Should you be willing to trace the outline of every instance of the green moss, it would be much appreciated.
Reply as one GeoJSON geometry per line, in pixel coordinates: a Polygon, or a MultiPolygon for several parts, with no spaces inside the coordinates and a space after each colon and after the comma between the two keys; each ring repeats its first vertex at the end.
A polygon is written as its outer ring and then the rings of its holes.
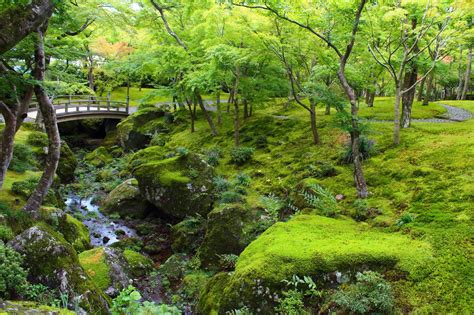
{"type": "Polygon", "coordinates": [[[103,210],[107,213],[117,213],[124,218],[136,218],[141,219],[145,218],[149,211],[150,205],[142,196],[137,186],[137,181],[134,179],[129,179],[120,184],[109,193],[103,202],[103,210]]]}
{"type": "Polygon", "coordinates": [[[36,302],[28,301],[5,301],[4,307],[0,310],[0,314],[19,314],[24,313],[31,314],[29,313],[40,314],[49,314],[68,315],[72,315],[76,314],[76,312],[65,309],[57,307],[54,307],[46,305],[42,305],[36,302]]]}
{"type": "Polygon", "coordinates": [[[106,148],[101,146],[88,154],[84,158],[87,162],[96,167],[100,167],[104,166],[112,161],[113,158],[110,152],[106,148]]]}
{"type": "Polygon", "coordinates": [[[153,263],[151,259],[137,252],[133,251],[129,249],[125,249],[123,253],[124,256],[129,265],[131,275],[134,277],[139,277],[144,275],[151,271],[153,267],[153,263]]]}
{"type": "Polygon", "coordinates": [[[64,235],[65,239],[71,243],[77,252],[81,252],[85,250],[90,248],[90,236],[89,231],[85,225],[81,222],[75,218],[68,214],[65,214],[67,224],[59,231],[64,235]]]}
{"type": "Polygon", "coordinates": [[[78,163],[76,158],[74,154],[67,144],[66,142],[62,141],[61,144],[60,158],[57,170],[56,172],[62,183],[66,183],[71,182],[74,178],[74,173],[78,163]]]}
{"type": "Polygon", "coordinates": [[[104,248],[100,247],[85,251],[79,254],[79,260],[81,265],[84,269],[95,285],[103,291],[107,289],[111,285],[110,270],[105,260],[104,248]]]}
{"type": "Polygon", "coordinates": [[[277,223],[265,232],[256,240],[249,245],[240,256],[236,265],[236,271],[223,293],[225,301],[224,309],[228,310],[238,306],[236,299],[237,294],[240,301],[255,307],[262,304],[261,297],[256,296],[253,288],[257,279],[272,290],[281,287],[282,280],[291,278],[293,274],[314,276],[318,278],[322,275],[337,271],[353,271],[365,269],[377,270],[394,269],[408,273],[412,279],[419,279],[425,276],[430,270],[426,268],[432,260],[432,247],[426,242],[413,240],[406,236],[396,233],[385,233],[370,229],[364,224],[358,224],[348,219],[333,219],[325,217],[310,215],[300,215],[285,223],[277,223]]]}
{"type": "Polygon", "coordinates": [[[180,171],[175,171],[165,170],[160,174],[159,175],[159,182],[166,186],[171,186],[175,183],[178,183],[185,184],[190,182],[190,178],[183,175],[180,171]]]}
{"type": "Polygon", "coordinates": [[[219,312],[221,300],[223,296],[223,292],[227,284],[230,279],[230,275],[227,273],[218,273],[209,280],[204,288],[201,290],[198,305],[197,304],[198,313],[203,314],[221,314],[219,312]]]}

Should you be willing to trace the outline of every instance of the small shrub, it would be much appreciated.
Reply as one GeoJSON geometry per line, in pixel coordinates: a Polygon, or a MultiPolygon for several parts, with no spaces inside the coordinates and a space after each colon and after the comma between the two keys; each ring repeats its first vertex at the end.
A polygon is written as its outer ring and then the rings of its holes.
{"type": "Polygon", "coordinates": [[[27,139],[27,143],[32,146],[41,147],[47,147],[48,145],[48,138],[46,134],[42,132],[32,132],[28,135],[27,139]]]}
{"type": "Polygon", "coordinates": [[[289,289],[289,290],[283,292],[283,298],[279,301],[279,305],[274,309],[278,312],[282,314],[290,314],[294,315],[307,314],[311,314],[305,308],[305,300],[311,300],[311,304],[318,302],[318,301],[322,295],[322,292],[318,290],[316,285],[312,278],[308,276],[300,277],[294,274],[291,280],[282,280],[289,289]]]}
{"type": "Polygon", "coordinates": [[[223,255],[218,255],[219,259],[219,264],[221,268],[221,270],[228,270],[230,271],[235,269],[235,266],[237,262],[238,256],[233,254],[221,254],[223,255]]]}
{"type": "Polygon", "coordinates": [[[150,146],[164,146],[168,140],[169,138],[169,136],[162,133],[155,133],[150,142],[150,146]]]}
{"type": "Polygon", "coordinates": [[[208,150],[205,154],[207,163],[212,166],[216,166],[219,165],[219,161],[222,155],[221,151],[218,147],[214,147],[214,148],[208,150]]]}
{"type": "Polygon", "coordinates": [[[406,224],[413,222],[415,220],[415,216],[412,214],[408,213],[404,213],[396,222],[396,224],[399,228],[400,227],[406,224]]]}
{"type": "Polygon", "coordinates": [[[17,298],[24,293],[28,285],[28,283],[26,279],[27,273],[22,267],[23,261],[21,255],[14,250],[14,249],[0,241],[0,298],[5,299],[10,299],[17,298]]]}
{"type": "Polygon", "coordinates": [[[15,144],[14,146],[13,155],[8,169],[19,173],[23,173],[29,170],[34,169],[35,165],[34,155],[32,150],[29,146],[21,144],[15,144]]]}
{"type": "Polygon", "coordinates": [[[231,162],[237,165],[243,165],[252,159],[255,150],[251,147],[237,147],[232,149],[231,154],[231,162]]]}
{"type": "Polygon", "coordinates": [[[141,298],[141,295],[133,286],[129,285],[128,288],[122,290],[118,296],[112,301],[112,306],[110,310],[111,314],[115,315],[128,314],[137,314],[141,306],[140,302],[141,298]]]}
{"type": "Polygon", "coordinates": [[[179,147],[175,149],[176,153],[180,156],[184,156],[188,155],[189,151],[187,148],[183,147],[179,147]]]}
{"type": "Polygon", "coordinates": [[[221,204],[225,204],[232,203],[241,202],[243,198],[242,199],[242,195],[237,192],[233,191],[226,191],[222,193],[221,192],[219,201],[221,204]]]}
{"type": "Polygon", "coordinates": [[[8,241],[12,239],[13,237],[13,233],[10,227],[6,225],[0,225],[0,241],[8,241]]]}
{"type": "Polygon", "coordinates": [[[271,193],[267,196],[263,196],[259,199],[264,209],[270,217],[274,222],[278,221],[280,214],[280,210],[284,207],[284,203],[280,198],[275,195],[271,193]]]}
{"type": "Polygon", "coordinates": [[[300,193],[308,204],[313,207],[320,211],[325,216],[333,217],[339,213],[340,211],[337,201],[330,191],[317,184],[310,184],[307,189],[302,190],[300,193]]]}
{"type": "Polygon", "coordinates": [[[338,310],[348,313],[366,314],[370,313],[393,314],[394,303],[394,299],[390,285],[380,274],[370,271],[356,274],[356,283],[344,287],[339,290],[333,295],[332,300],[338,310]]]}
{"type": "Polygon", "coordinates": [[[262,135],[258,136],[255,142],[255,146],[258,148],[266,148],[268,146],[268,142],[266,137],[262,135]]]}
{"type": "Polygon", "coordinates": [[[237,174],[234,181],[234,185],[238,186],[242,186],[246,187],[250,186],[251,182],[251,177],[248,175],[244,173],[241,173],[237,174]]]}
{"type": "MultiPolygon", "coordinates": [[[[359,153],[362,160],[365,160],[369,158],[377,153],[377,151],[375,147],[375,141],[369,139],[365,136],[360,136],[359,147],[359,153]]],[[[344,163],[352,163],[353,161],[353,156],[351,143],[349,142],[346,146],[342,159],[344,163]]]]}
{"type": "Polygon", "coordinates": [[[337,175],[338,173],[335,167],[332,165],[328,163],[321,163],[321,164],[317,166],[313,165],[308,165],[307,167],[307,171],[306,171],[309,176],[310,177],[321,178],[332,177],[337,175]]]}
{"type": "Polygon", "coordinates": [[[39,180],[39,178],[34,176],[26,179],[22,181],[18,181],[13,183],[11,189],[14,194],[27,198],[31,195],[36,187],[39,180]]]}

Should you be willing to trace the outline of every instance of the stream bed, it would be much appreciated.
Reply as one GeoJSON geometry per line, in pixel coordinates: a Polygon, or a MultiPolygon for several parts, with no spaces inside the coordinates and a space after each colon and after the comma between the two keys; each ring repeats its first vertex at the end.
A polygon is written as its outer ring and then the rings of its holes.
{"type": "Polygon", "coordinates": [[[89,230],[91,239],[91,245],[95,247],[102,246],[108,246],[119,241],[120,239],[137,236],[137,232],[133,229],[123,224],[122,220],[113,220],[99,211],[101,210],[98,205],[93,204],[93,197],[85,198],[80,198],[79,196],[71,194],[66,200],[66,211],[76,214],[80,213],[84,219],[82,221],[89,230]]]}

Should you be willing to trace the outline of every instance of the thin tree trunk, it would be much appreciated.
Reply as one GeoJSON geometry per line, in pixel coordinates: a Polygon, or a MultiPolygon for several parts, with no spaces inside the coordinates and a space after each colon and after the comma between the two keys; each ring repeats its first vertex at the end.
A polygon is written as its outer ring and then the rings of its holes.
{"type": "Polygon", "coordinates": [[[331,109],[330,104],[326,104],[325,109],[325,115],[330,115],[331,111],[331,109]]]}
{"type": "Polygon", "coordinates": [[[0,110],[5,122],[5,126],[2,132],[2,141],[0,149],[0,188],[2,188],[5,177],[11,160],[13,155],[14,139],[16,131],[16,116],[6,104],[0,101],[0,110]]]}
{"type": "Polygon", "coordinates": [[[396,86],[394,110],[394,128],[393,141],[396,146],[400,143],[400,113],[401,93],[401,86],[399,85],[400,86],[396,86]]]}
{"type": "Polygon", "coordinates": [[[240,127],[239,114],[238,102],[238,98],[235,98],[234,101],[234,142],[235,146],[239,146],[240,144],[240,135],[239,131],[240,127]]]}
{"type": "Polygon", "coordinates": [[[201,96],[199,92],[197,91],[196,90],[195,94],[198,104],[204,115],[209,125],[211,130],[211,134],[214,136],[218,135],[218,133],[211,116],[205,107],[201,96]]]}
{"type": "Polygon", "coordinates": [[[253,103],[254,102],[250,103],[249,112],[249,117],[252,117],[253,113],[253,103]]]}
{"type": "Polygon", "coordinates": [[[216,101],[217,119],[217,123],[220,127],[222,124],[222,115],[221,106],[220,91],[218,91],[216,95],[216,101]]]}
{"type": "Polygon", "coordinates": [[[426,83],[426,92],[423,98],[423,102],[422,104],[423,106],[427,106],[429,103],[431,99],[432,90],[433,86],[433,79],[434,77],[433,70],[428,76],[426,83]]]}
{"type": "MultiPolygon", "coordinates": [[[[60,149],[61,145],[59,132],[54,108],[48,96],[47,96],[41,85],[36,85],[34,88],[37,99],[42,113],[46,131],[48,138],[48,152],[43,173],[34,192],[29,198],[24,208],[26,212],[31,213],[36,216],[41,205],[53,182],[55,173],[57,168],[60,156],[60,149]]],[[[37,41],[35,44],[35,58],[36,64],[34,72],[36,81],[44,81],[45,69],[44,38],[44,31],[38,29],[38,36],[37,41]]]]}
{"type": "MultiPolygon", "coordinates": [[[[414,99],[417,89],[413,88],[402,95],[402,113],[401,124],[402,128],[408,128],[411,123],[411,119],[412,107],[414,99]]],[[[411,87],[417,82],[417,77],[418,73],[416,65],[413,65],[412,69],[407,73],[405,75],[403,86],[403,90],[409,89],[411,87]]]]}
{"type": "Polygon", "coordinates": [[[247,119],[249,117],[248,102],[246,98],[243,98],[244,112],[244,116],[243,114],[244,119],[247,119]]]}
{"type": "Polygon", "coordinates": [[[460,50],[458,70],[458,84],[456,98],[458,100],[462,99],[461,98],[463,87],[463,79],[462,62],[463,50],[461,45],[460,50]]]}
{"type": "Polygon", "coordinates": [[[317,123],[316,114],[316,105],[313,99],[310,99],[310,108],[311,110],[309,111],[311,120],[311,126],[313,142],[314,145],[318,145],[320,142],[317,126],[316,121],[317,123]]]}
{"type": "Polygon", "coordinates": [[[472,47],[469,48],[468,59],[467,67],[466,69],[464,81],[464,85],[461,96],[461,100],[465,100],[469,89],[471,75],[472,63],[472,47]]]}
{"type": "Polygon", "coordinates": [[[425,76],[421,81],[419,85],[418,93],[417,97],[417,101],[420,102],[423,100],[423,94],[426,78],[425,76]]]}

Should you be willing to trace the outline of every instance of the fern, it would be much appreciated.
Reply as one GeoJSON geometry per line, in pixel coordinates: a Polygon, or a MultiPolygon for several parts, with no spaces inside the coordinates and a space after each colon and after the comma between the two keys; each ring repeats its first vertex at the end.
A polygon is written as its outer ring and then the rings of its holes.
{"type": "Polygon", "coordinates": [[[309,184],[307,189],[303,189],[300,193],[308,204],[318,210],[323,214],[327,216],[333,216],[337,215],[340,211],[337,201],[330,191],[317,184],[309,184]]]}

